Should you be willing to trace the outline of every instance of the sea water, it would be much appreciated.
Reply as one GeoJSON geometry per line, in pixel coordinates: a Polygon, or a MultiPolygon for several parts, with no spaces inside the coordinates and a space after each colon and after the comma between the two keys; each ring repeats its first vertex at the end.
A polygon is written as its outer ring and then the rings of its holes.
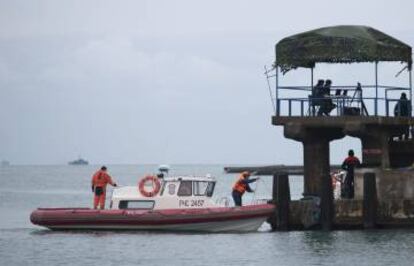
{"type": "MultiPolygon", "coordinates": [[[[0,167],[0,265],[169,265],[173,266],[190,265],[413,265],[414,245],[414,230],[335,231],[331,232],[312,231],[302,232],[270,232],[270,225],[264,224],[258,232],[241,234],[229,233],[214,234],[198,233],[113,232],[92,231],[78,232],[54,232],[31,224],[29,218],[31,211],[38,207],[90,207],[92,203],[92,194],[90,186],[90,177],[100,166],[12,166],[0,167]]],[[[172,174],[211,175],[217,178],[215,198],[230,197],[231,186],[237,176],[223,173],[223,165],[172,165],[172,174]]],[[[139,178],[148,173],[156,173],[157,165],[108,165],[108,171],[119,185],[136,185],[139,178]]],[[[246,202],[257,199],[271,197],[271,177],[262,177],[260,182],[251,186],[257,193],[244,196],[246,202]]],[[[290,180],[292,198],[299,198],[302,190],[302,178],[293,176],[290,180]]]]}

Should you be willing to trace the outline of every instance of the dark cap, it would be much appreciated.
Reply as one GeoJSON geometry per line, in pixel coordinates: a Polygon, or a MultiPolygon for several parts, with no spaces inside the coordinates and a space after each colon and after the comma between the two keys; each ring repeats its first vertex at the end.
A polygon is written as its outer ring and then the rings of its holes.
{"type": "Polygon", "coordinates": [[[106,166],[102,166],[101,169],[101,170],[106,171],[107,169],[107,167],[106,166]]]}

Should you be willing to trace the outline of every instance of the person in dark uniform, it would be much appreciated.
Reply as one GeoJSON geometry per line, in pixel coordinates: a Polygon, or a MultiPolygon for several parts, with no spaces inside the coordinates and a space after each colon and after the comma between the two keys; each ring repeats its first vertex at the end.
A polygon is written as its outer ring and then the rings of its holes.
{"type": "MultiPolygon", "coordinates": [[[[394,116],[397,117],[409,117],[410,115],[410,102],[407,98],[406,93],[402,93],[399,100],[398,101],[394,108],[394,116]]],[[[400,139],[408,139],[409,135],[409,126],[407,126],[403,128],[402,133],[400,136],[400,139]]]]}
{"type": "MultiPolygon", "coordinates": [[[[320,79],[314,87],[313,85],[312,92],[312,97],[310,101],[310,104],[312,108],[312,115],[315,115],[315,109],[317,106],[321,107],[323,100],[323,94],[324,80],[322,79],[320,79]]],[[[321,115],[319,112],[318,113],[318,115],[321,115]]]]}
{"type": "Polygon", "coordinates": [[[312,96],[317,97],[322,97],[323,95],[324,84],[324,80],[323,79],[319,79],[321,80],[318,80],[317,84],[313,87],[312,92],[312,96]]]}
{"type": "Polygon", "coordinates": [[[249,184],[258,180],[260,178],[248,178],[250,177],[250,173],[248,171],[244,171],[246,172],[241,173],[238,179],[233,186],[232,196],[235,204],[235,206],[242,206],[242,197],[245,192],[255,192],[250,188],[249,184]]]}
{"type": "Polygon", "coordinates": [[[343,161],[342,165],[342,169],[347,171],[347,172],[344,183],[344,188],[341,193],[341,197],[351,199],[354,197],[354,170],[355,168],[360,166],[360,164],[361,164],[359,160],[355,155],[354,157],[354,152],[351,148],[348,153],[348,157],[343,161]]]}
{"type": "Polygon", "coordinates": [[[329,78],[325,82],[325,84],[322,89],[322,95],[321,97],[323,98],[321,104],[320,108],[318,112],[318,116],[320,116],[324,115],[329,116],[331,111],[337,106],[333,103],[333,102],[330,94],[332,82],[329,78]]]}

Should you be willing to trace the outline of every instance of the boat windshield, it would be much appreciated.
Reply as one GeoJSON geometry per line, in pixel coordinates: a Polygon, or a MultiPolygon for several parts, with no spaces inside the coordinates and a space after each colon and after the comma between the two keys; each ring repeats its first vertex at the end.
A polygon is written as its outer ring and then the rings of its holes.
{"type": "Polygon", "coordinates": [[[180,196],[191,196],[192,194],[192,181],[181,181],[178,191],[177,195],[180,196]]]}
{"type": "Polygon", "coordinates": [[[179,196],[192,196],[190,195],[199,196],[206,196],[210,197],[213,195],[215,184],[215,182],[209,181],[189,181],[185,180],[187,181],[181,181],[180,184],[177,194],[179,196]]]}
{"type": "Polygon", "coordinates": [[[208,197],[212,197],[214,192],[215,184],[215,182],[209,182],[206,192],[206,194],[208,197]]]}
{"type": "Polygon", "coordinates": [[[205,181],[197,181],[193,182],[194,191],[194,195],[197,196],[202,196],[206,195],[206,192],[209,182],[205,181]]]}
{"type": "Polygon", "coordinates": [[[210,197],[213,195],[214,189],[214,184],[216,183],[209,181],[194,181],[193,184],[194,195],[197,196],[206,196],[210,197]]]}

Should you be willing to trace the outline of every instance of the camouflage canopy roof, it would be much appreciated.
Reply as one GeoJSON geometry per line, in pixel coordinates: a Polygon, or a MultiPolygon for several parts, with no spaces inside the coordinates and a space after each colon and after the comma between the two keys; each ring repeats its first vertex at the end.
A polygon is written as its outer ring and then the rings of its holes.
{"type": "Polygon", "coordinates": [[[369,62],[384,61],[399,61],[408,63],[409,68],[411,68],[412,59],[411,54],[411,47],[404,43],[371,27],[361,26],[336,26],[322,28],[294,35],[283,39],[276,44],[276,60],[275,65],[279,66],[284,74],[290,70],[300,67],[313,68],[317,62],[334,63],[369,62]]]}

